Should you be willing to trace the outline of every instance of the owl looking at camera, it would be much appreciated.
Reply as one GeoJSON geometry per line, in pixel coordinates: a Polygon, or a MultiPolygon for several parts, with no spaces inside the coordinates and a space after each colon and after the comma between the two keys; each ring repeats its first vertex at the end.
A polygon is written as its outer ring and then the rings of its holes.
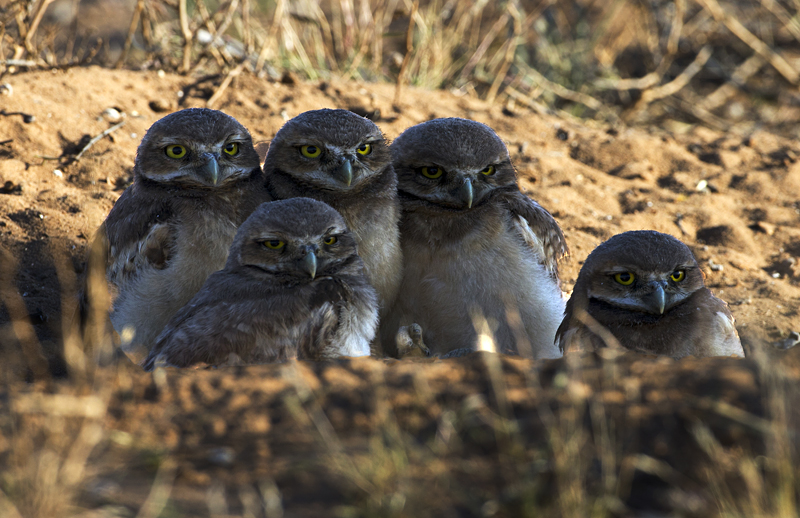
{"type": "MultiPolygon", "coordinates": [[[[112,296],[111,323],[121,338],[123,350],[136,361],[143,358],[167,322],[200,288],[208,276],[225,265],[229,247],[239,226],[263,200],[263,175],[249,132],[233,118],[219,111],[207,109],[185,109],[166,116],[153,124],[146,133],[137,151],[133,184],[123,192],[100,228],[92,246],[91,268],[102,269],[112,296]]],[[[82,306],[87,307],[92,301],[84,301],[82,306]]]]}
{"type": "Polygon", "coordinates": [[[562,355],[553,342],[564,308],[556,262],[568,252],[563,234],[553,217],[543,208],[520,192],[506,146],[491,128],[478,122],[454,117],[428,121],[405,130],[391,145],[392,160],[398,179],[398,192],[402,210],[400,226],[404,271],[396,302],[380,328],[385,349],[395,346],[399,330],[422,331],[422,340],[431,353],[443,356],[464,354],[482,348],[536,358],[553,358],[562,355]]]}
{"type": "Polygon", "coordinates": [[[726,303],[716,297],[705,287],[703,273],[689,248],[676,238],[656,231],[629,231],[612,237],[597,247],[587,258],[581,270],[556,338],[560,349],[565,352],[572,346],[594,348],[617,345],[640,352],[675,357],[694,356],[745,356],[734,323],[734,319],[726,303]]]}
{"type": "Polygon", "coordinates": [[[313,198],[329,204],[341,214],[358,244],[358,252],[364,262],[368,277],[378,293],[382,316],[395,299],[402,272],[402,261],[398,229],[399,207],[396,188],[396,179],[385,137],[373,122],[350,111],[338,109],[322,109],[303,113],[288,121],[277,133],[272,141],[264,163],[264,171],[268,200],[279,200],[303,196],[313,198]]]}
{"type": "Polygon", "coordinates": [[[262,363],[296,358],[318,360],[349,356],[364,356],[369,354],[377,323],[377,295],[366,279],[363,263],[356,253],[355,240],[339,214],[327,204],[307,198],[294,198],[289,200],[264,203],[242,224],[231,247],[227,263],[224,269],[211,275],[197,295],[173,317],[159,337],[143,366],[148,371],[159,365],[185,367],[198,363],[217,365],[231,362],[262,363]]]}

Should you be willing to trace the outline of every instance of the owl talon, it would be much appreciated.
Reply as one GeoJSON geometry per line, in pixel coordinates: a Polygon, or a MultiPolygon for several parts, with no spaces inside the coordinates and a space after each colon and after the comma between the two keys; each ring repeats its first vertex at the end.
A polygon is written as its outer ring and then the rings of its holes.
{"type": "Polygon", "coordinates": [[[410,357],[427,357],[431,356],[431,352],[428,347],[424,344],[422,336],[422,327],[415,323],[408,326],[402,326],[398,331],[396,338],[397,349],[399,358],[410,357]]]}

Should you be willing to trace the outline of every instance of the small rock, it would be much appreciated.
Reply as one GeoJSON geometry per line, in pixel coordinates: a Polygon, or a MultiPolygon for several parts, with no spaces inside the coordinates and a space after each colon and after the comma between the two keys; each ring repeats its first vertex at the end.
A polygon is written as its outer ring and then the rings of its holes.
{"type": "Polygon", "coordinates": [[[753,226],[754,230],[759,231],[771,236],[775,233],[777,226],[763,221],[759,221],[753,226]]]}
{"type": "Polygon", "coordinates": [[[709,267],[712,271],[719,272],[723,271],[724,267],[722,264],[715,263],[712,258],[708,260],[709,267]]]}
{"type": "Polygon", "coordinates": [[[10,96],[13,95],[13,89],[12,85],[8,83],[3,83],[5,84],[0,84],[0,95],[10,96]]]}
{"type": "Polygon", "coordinates": [[[53,172],[53,174],[57,177],[61,178],[63,177],[63,173],[61,170],[57,169],[56,168],[53,172]]]}
{"type": "Polygon", "coordinates": [[[106,109],[102,112],[102,116],[109,122],[118,122],[124,115],[116,109],[112,107],[106,109]]]}

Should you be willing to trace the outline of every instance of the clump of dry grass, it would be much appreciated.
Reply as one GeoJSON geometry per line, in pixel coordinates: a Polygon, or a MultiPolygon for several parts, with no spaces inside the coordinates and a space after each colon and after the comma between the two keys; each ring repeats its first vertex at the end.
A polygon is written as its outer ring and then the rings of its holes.
{"type": "Polygon", "coordinates": [[[791,125],[800,120],[800,110],[786,105],[800,76],[795,49],[800,39],[800,26],[796,21],[800,6],[770,1],[748,2],[737,0],[616,0],[612,2],[524,0],[503,2],[440,0],[364,0],[288,1],[138,0],[114,18],[87,4],[75,3],[68,14],[50,0],[16,0],[0,8],[0,74],[37,67],[66,67],[97,63],[102,65],[167,69],[188,73],[221,73],[228,81],[243,71],[278,78],[288,70],[312,80],[327,78],[398,81],[431,88],[453,88],[505,104],[512,113],[519,105],[538,110],[558,110],[564,115],[634,123],[699,122],[718,129],[748,131],[753,125],[765,123],[793,134],[791,125]]]}

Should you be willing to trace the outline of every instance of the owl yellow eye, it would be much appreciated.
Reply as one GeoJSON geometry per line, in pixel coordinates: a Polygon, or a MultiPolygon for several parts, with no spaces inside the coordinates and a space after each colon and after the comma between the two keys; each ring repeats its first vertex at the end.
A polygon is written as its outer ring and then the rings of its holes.
{"type": "Polygon", "coordinates": [[[325,238],[323,242],[326,245],[331,245],[335,244],[338,240],[339,239],[335,236],[330,236],[326,238],[325,238]]]}
{"type": "Polygon", "coordinates": [[[235,142],[229,142],[224,146],[223,150],[227,155],[234,156],[238,154],[239,152],[239,144],[235,142]]]}
{"type": "Polygon", "coordinates": [[[285,245],[286,244],[282,241],[278,240],[268,240],[263,242],[264,246],[270,249],[274,250],[278,250],[284,247],[285,245]]]}
{"type": "Polygon", "coordinates": [[[677,270],[672,273],[670,277],[672,281],[676,282],[680,282],[684,280],[685,276],[685,271],[683,270],[677,270]]]}
{"type": "Polygon", "coordinates": [[[480,172],[485,176],[489,176],[493,175],[496,171],[495,172],[495,168],[493,165],[489,165],[480,172]]]}
{"type": "Polygon", "coordinates": [[[314,158],[318,157],[321,153],[321,148],[311,145],[301,146],[300,150],[302,155],[308,158],[314,158]]]}
{"type": "Polygon", "coordinates": [[[357,148],[357,152],[362,155],[369,155],[372,151],[372,145],[368,143],[363,143],[357,148]]]}
{"type": "Polygon", "coordinates": [[[615,281],[622,285],[626,286],[630,285],[635,281],[635,277],[632,273],[628,272],[622,272],[624,273],[619,273],[614,276],[615,281]]]}
{"type": "Polygon", "coordinates": [[[428,167],[421,167],[421,174],[427,178],[434,179],[441,177],[444,172],[442,168],[434,166],[428,167]]]}
{"type": "Polygon", "coordinates": [[[175,159],[179,159],[185,156],[187,151],[185,147],[180,145],[170,145],[165,148],[165,151],[168,157],[175,159]]]}

